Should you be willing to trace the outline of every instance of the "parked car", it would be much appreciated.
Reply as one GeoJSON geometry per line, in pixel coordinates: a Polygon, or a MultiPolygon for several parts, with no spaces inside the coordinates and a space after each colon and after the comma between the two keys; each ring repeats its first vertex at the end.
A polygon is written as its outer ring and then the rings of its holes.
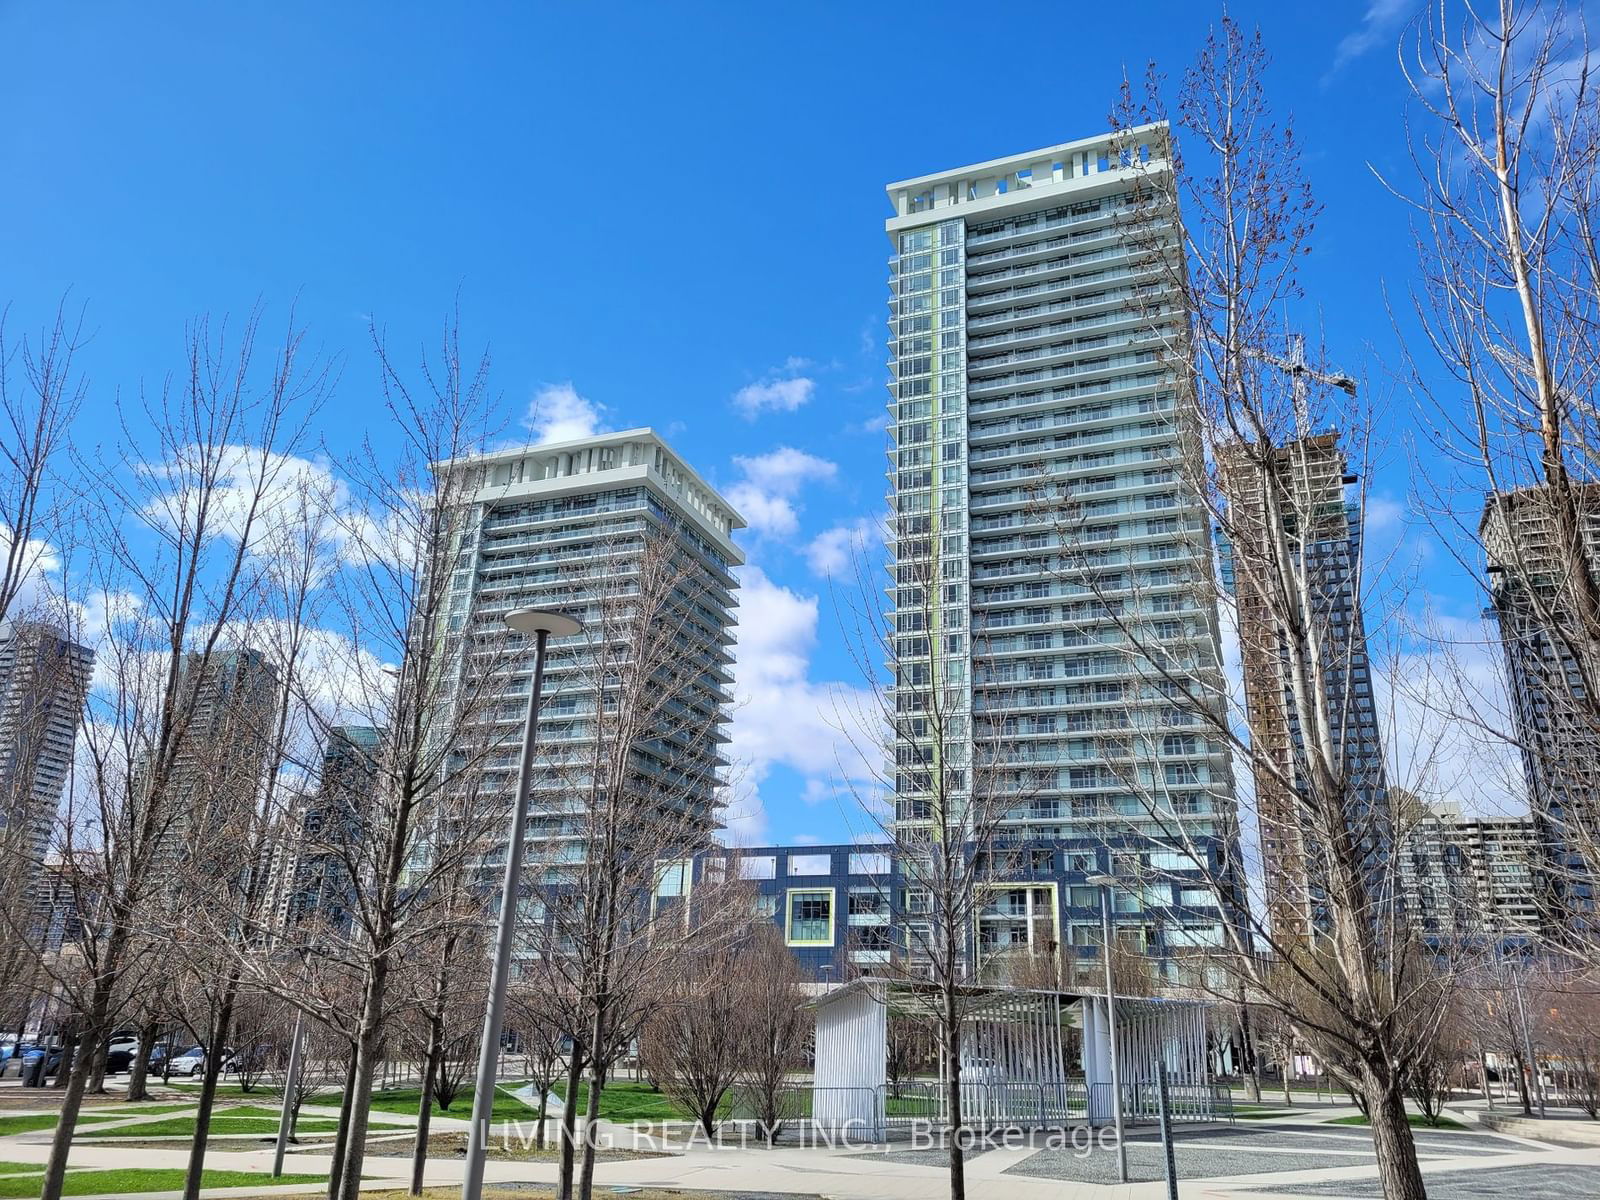
{"type": "MultiPolygon", "coordinates": [[[[202,1046],[193,1045],[172,1059],[170,1070],[172,1074],[195,1076],[202,1073],[206,1066],[206,1052],[202,1046]]],[[[221,1053],[221,1064],[225,1071],[233,1052],[230,1048],[224,1048],[221,1053]]]]}
{"type": "Polygon", "coordinates": [[[268,1041],[247,1046],[235,1052],[231,1052],[225,1060],[223,1068],[225,1072],[238,1073],[242,1071],[259,1072],[263,1070],[271,1063],[275,1047],[268,1041]]]}
{"type": "Polygon", "coordinates": [[[204,1069],[205,1059],[205,1052],[201,1046],[192,1046],[173,1056],[170,1063],[170,1073],[174,1074],[194,1076],[200,1073],[204,1069]]]}
{"type": "Polygon", "coordinates": [[[130,1070],[133,1060],[137,1056],[139,1048],[138,1039],[114,1039],[108,1046],[105,1063],[105,1069],[108,1074],[115,1074],[130,1070]]]}

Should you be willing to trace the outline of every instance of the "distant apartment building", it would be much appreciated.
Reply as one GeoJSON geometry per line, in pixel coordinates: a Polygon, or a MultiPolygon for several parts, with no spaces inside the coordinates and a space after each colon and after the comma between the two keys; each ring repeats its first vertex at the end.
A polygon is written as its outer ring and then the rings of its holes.
{"type": "MultiPolygon", "coordinates": [[[[829,845],[782,845],[715,849],[663,868],[657,893],[664,903],[684,898],[705,881],[744,880],[752,887],[758,914],[772,921],[807,977],[817,983],[840,983],[858,976],[893,974],[915,969],[916,948],[906,928],[929,910],[913,876],[903,869],[902,851],[888,841],[829,845]]],[[[1110,865],[1105,851],[1082,839],[1042,841],[982,852],[1000,860],[980,865],[984,877],[964,940],[972,953],[973,977],[999,983],[1019,977],[1037,982],[1045,971],[1065,983],[1084,982],[1098,986],[1100,923],[1084,916],[1099,911],[1099,888],[1087,881],[1110,865]]],[[[1197,874],[1189,886],[1177,877],[1160,885],[1115,890],[1112,897],[1120,946],[1142,959],[1152,984],[1180,982],[1176,960],[1190,947],[1164,944],[1162,932],[1145,928],[1138,915],[1145,906],[1184,916],[1191,923],[1216,920],[1214,904],[1197,874]]]]}
{"type": "Polygon", "coordinates": [[[311,920],[345,931],[349,930],[357,880],[352,877],[351,864],[361,862],[363,820],[376,775],[375,757],[381,744],[382,732],[369,726],[338,726],[330,729],[323,749],[320,778],[314,791],[296,798],[285,818],[283,829],[272,841],[268,880],[268,909],[276,926],[283,929],[311,920]]]}
{"type": "Polygon", "coordinates": [[[1362,537],[1361,512],[1346,494],[1353,477],[1335,432],[1300,437],[1269,452],[1242,446],[1218,463],[1231,536],[1222,540],[1224,583],[1236,598],[1246,707],[1252,746],[1263,760],[1253,778],[1268,912],[1275,934],[1293,937],[1326,921],[1325,888],[1314,867],[1322,851],[1298,794],[1309,786],[1309,764],[1303,743],[1304,727],[1282,631],[1285,614],[1300,609],[1321,654],[1306,688],[1323,690],[1322,719],[1333,741],[1333,786],[1339,790],[1348,831],[1368,870],[1375,899],[1391,894],[1387,878],[1393,840],[1381,740],[1360,598],[1362,537]],[[1286,561],[1290,578],[1268,565],[1286,561]]]}
{"type": "MultiPolygon", "coordinates": [[[[1146,843],[1156,805],[1198,840],[1229,838],[1234,802],[1228,748],[1206,732],[1188,697],[1180,704],[1137,647],[1160,643],[1170,667],[1194,681],[1196,694],[1220,695],[1220,653],[1208,520],[1181,467],[1201,451],[1179,416],[1171,349],[1184,345],[1185,326],[1162,281],[1122,228],[1139,182],[1170,173],[1164,124],[1119,140],[1103,135],[889,184],[890,396],[891,617],[897,710],[895,804],[900,828],[912,829],[932,816],[931,779],[940,771],[948,804],[968,812],[975,778],[1018,797],[1001,835],[1012,846],[1078,841],[1080,857],[1117,844],[1112,868],[1132,883],[1173,856],[1146,843]],[[948,699],[938,746],[925,711],[934,688],[948,699]]],[[[1220,941],[1223,916],[1214,905],[1183,913],[1143,900],[1134,886],[1116,920],[1148,951],[1220,941]]],[[[1098,897],[1091,887],[1069,887],[1057,894],[1063,941],[1099,944],[1098,897]]],[[[1166,249],[1180,254],[1182,227],[1173,211],[1166,249]]],[[[1053,902],[1023,894],[1023,926],[1038,928],[1026,912],[1053,902]]]]}
{"type": "Polygon", "coordinates": [[[1525,488],[1489,497],[1479,526],[1489,573],[1490,614],[1497,622],[1505,656],[1513,718],[1542,857],[1541,896],[1550,920],[1560,921],[1594,908],[1594,873],[1600,866],[1600,699],[1593,694],[1600,665],[1600,629],[1591,599],[1600,592],[1600,484],[1576,486],[1579,548],[1561,549],[1548,487],[1525,488]]]}
{"type": "MultiPolygon", "coordinates": [[[[558,885],[585,856],[581,790],[569,778],[585,759],[614,700],[616,682],[595,676],[603,641],[620,627],[599,620],[600,605],[622,601],[652,557],[667,549],[679,565],[674,586],[680,613],[675,665],[698,671],[674,699],[672,725],[640,738],[632,768],[662,785],[685,830],[697,830],[704,840],[718,826],[730,715],[736,580],[732,570],[744,560],[731,538],[744,520],[651,429],[632,430],[503,451],[437,465],[439,471],[467,472],[464,501],[471,509],[450,561],[437,566],[450,574],[449,630],[458,637],[456,671],[486,677],[494,665],[519,664],[498,702],[460,715],[462,743],[489,748],[478,775],[487,794],[514,795],[531,666],[521,638],[507,639],[503,617],[516,608],[560,610],[587,624],[585,633],[550,641],[538,734],[539,759],[528,819],[529,872],[535,880],[558,885]]],[[[605,652],[620,662],[630,648],[613,644],[605,652]]]]}
{"type": "MultiPolygon", "coordinates": [[[[237,862],[242,834],[253,822],[269,762],[281,693],[281,680],[276,666],[260,651],[246,647],[185,655],[175,693],[179,707],[174,719],[181,723],[165,787],[169,818],[156,856],[168,864],[186,860],[207,869],[253,869],[253,864],[237,862]]],[[[136,786],[152,786],[154,765],[146,758],[136,769],[136,786]]]]}
{"type": "Polygon", "coordinates": [[[81,852],[77,870],[70,869],[71,861],[53,856],[44,861],[30,896],[31,935],[37,947],[47,953],[58,953],[80,941],[84,934],[83,909],[93,909],[98,899],[96,880],[99,865],[93,852],[81,852]]]}
{"type": "Polygon", "coordinates": [[[1397,838],[1398,875],[1401,882],[1407,916],[1422,936],[1488,939],[1537,936],[1541,921],[1536,883],[1540,864],[1538,836],[1531,816],[1509,817],[1463,816],[1457,805],[1442,803],[1428,805],[1397,789],[1394,795],[1396,819],[1404,836],[1397,838]]]}
{"type": "Polygon", "coordinates": [[[15,621],[0,627],[0,843],[6,847],[7,870],[24,879],[42,864],[49,846],[58,806],[71,770],[74,746],[93,667],[94,653],[50,624],[34,621],[15,621]]]}

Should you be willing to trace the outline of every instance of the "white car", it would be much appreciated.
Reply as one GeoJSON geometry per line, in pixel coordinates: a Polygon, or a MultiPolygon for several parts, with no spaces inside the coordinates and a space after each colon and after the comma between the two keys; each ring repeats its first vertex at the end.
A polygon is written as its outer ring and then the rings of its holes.
{"type": "Polygon", "coordinates": [[[193,1076],[198,1074],[204,1069],[205,1059],[205,1051],[200,1046],[193,1046],[170,1059],[170,1070],[172,1074],[193,1076]]]}

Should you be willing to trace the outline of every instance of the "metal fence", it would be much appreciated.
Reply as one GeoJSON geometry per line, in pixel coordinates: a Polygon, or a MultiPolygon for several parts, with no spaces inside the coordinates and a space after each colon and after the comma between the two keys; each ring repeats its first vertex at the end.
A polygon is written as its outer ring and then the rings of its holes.
{"type": "MultiPolygon", "coordinates": [[[[775,1096],[773,1137],[843,1137],[879,1141],[894,1140],[918,1131],[944,1131],[948,1126],[948,1099],[944,1085],[934,1080],[915,1080],[877,1087],[816,1087],[800,1084],[787,1085],[775,1096]]],[[[1081,1076],[1050,1082],[974,1082],[961,1084],[962,1126],[979,1133],[1008,1129],[1058,1129],[1080,1124],[1109,1124],[1113,1119],[1110,1084],[1087,1085],[1081,1076]]],[[[1169,1115],[1175,1124],[1234,1120],[1228,1089],[1212,1085],[1168,1085],[1169,1115]]],[[[1156,1081],[1139,1081],[1123,1085],[1123,1112],[1126,1123],[1156,1122],[1160,1110],[1156,1081]]],[[[726,1120],[758,1124],[764,1120],[760,1095],[746,1086],[732,1090],[726,1120]]]]}
{"type": "MultiPolygon", "coordinates": [[[[1235,1122],[1231,1093],[1227,1087],[1216,1085],[1177,1085],[1168,1083],[1169,1118],[1173,1123],[1235,1122]]],[[[1122,1085],[1123,1114],[1126,1124],[1159,1121],[1159,1090],[1156,1080],[1128,1082],[1122,1085]]],[[[1089,1118],[1093,1124],[1109,1123],[1115,1118],[1111,1106],[1112,1086],[1108,1083],[1097,1083],[1092,1088],[1089,1118]]]]}

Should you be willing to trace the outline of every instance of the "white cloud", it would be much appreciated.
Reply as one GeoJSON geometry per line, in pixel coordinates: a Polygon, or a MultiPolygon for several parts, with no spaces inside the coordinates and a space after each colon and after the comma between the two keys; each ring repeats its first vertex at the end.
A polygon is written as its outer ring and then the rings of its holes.
{"type": "MultiPolygon", "coordinates": [[[[62,564],[60,555],[54,546],[40,539],[29,539],[19,549],[16,559],[20,566],[18,587],[7,613],[1,615],[8,617],[33,613],[51,603],[52,582],[44,577],[56,575],[61,569],[62,564]]],[[[0,558],[9,558],[16,535],[8,526],[0,525],[0,558]]]]}
{"type": "Polygon", "coordinates": [[[1512,741],[1514,730],[1503,670],[1503,652],[1494,623],[1476,616],[1458,617],[1433,612],[1422,615],[1419,628],[1396,653],[1373,657],[1375,705],[1386,725],[1382,732],[1390,768],[1390,784],[1413,791],[1425,799],[1455,802],[1466,812],[1496,815],[1526,811],[1526,790],[1520,757],[1512,741]]]}
{"type": "Polygon", "coordinates": [[[738,456],[734,460],[744,477],[728,489],[728,498],[743,515],[755,532],[788,537],[798,531],[798,515],[795,501],[801,489],[809,483],[832,480],[837,474],[837,464],[790,447],[780,447],[764,455],[750,457],[738,456]]]}
{"type": "Polygon", "coordinates": [[[815,392],[815,380],[801,373],[811,365],[807,359],[791,357],[781,367],[769,372],[760,380],[741,388],[732,398],[733,405],[746,419],[753,420],[764,412],[793,412],[809,402],[815,392]]]}
{"type": "Polygon", "coordinates": [[[524,427],[533,432],[538,444],[579,439],[592,436],[606,429],[606,407],[579,394],[571,382],[544,385],[535,395],[523,420],[524,427]]]}
{"type": "Polygon", "coordinates": [[[865,434],[880,434],[886,431],[890,422],[888,413],[884,412],[863,421],[850,427],[850,431],[865,434]]]}
{"type": "Polygon", "coordinates": [[[882,529],[879,522],[864,517],[835,526],[814,537],[805,550],[806,560],[815,574],[826,576],[838,575],[850,571],[861,556],[882,537],[882,529]]]}
{"type": "Polygon", "coordinates": [[[1337,44],[1332,70],[1336,71],[1350,61],[1362,56],[1392,37],[1399,25],[1418,8],[1417,0],[1369,0],[1360,25],[1337,44]]]}
{"type": "Polygon", "coordinates": [[[733,837],[747,845],[768,826],[759,788],[775,764],[791,768],[807,778],[802,800],[812,804],[842,792],[827,781],[877,769],[877,762],[862,766],[862,757],[876,754],[875,732],[859,729],[867,713],[876,711],[871,695],[844,683],[812,680],[811,657],[817,644],[819,604],[815,595],[804,595],[771,581],[758,566],[740,568],[740,614],[735,651],[735,702],[730,751],[750,799],[728,818],[733,837]]]}
{"type": "Polygon", "coordinates": [[[206,528],[217,535],[237,542],[249,532],[251,550],[262,553],[262,543],[276,537],[313,534],[342,542],[342,531],[327,523],[327,519],[348,509],[350,492],[325,459],[280,454],[254,445],[236,444],[214,449],[189,446],[164,462],[141,464],[139,472],[154,482],[142,513],[152,524],[162,529],[193,531],[199,523],[203,505],[206,528]]]}

